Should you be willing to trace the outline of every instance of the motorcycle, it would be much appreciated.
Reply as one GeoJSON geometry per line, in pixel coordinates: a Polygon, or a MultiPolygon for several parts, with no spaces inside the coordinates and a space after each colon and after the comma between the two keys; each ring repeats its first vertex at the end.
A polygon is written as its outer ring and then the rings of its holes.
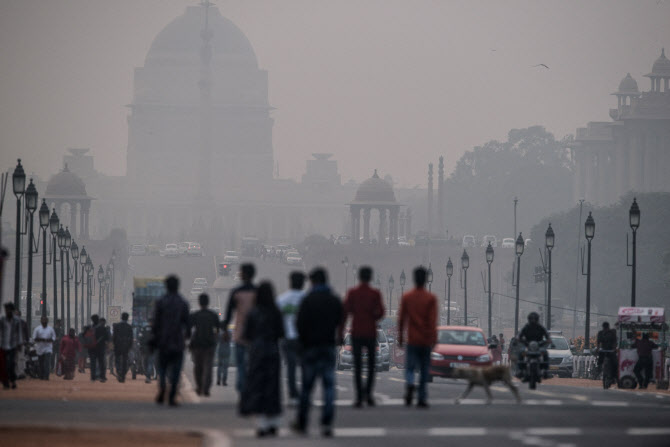
{"type": "Polygon", "coordinates": [[[39,378],[40,376],[39,358],[36,352],[35,343],[31,343],[25,349],[26,353],[25,372],[26,375],[32,378],[39,378]]]}
{"type": "Polygon", "coordinates": [[[128,360],[129,364],[129,368],[131,373],[132,379],[135,380],[138,375],[145,375],[144,367],[144,363],[140,343],[136,341],[133,346],[129,352],[128,360]]]}
{"type": "Polygon", "coordinates": [[[531,341],[523,351],[518,363],[517,373],[523,382],[529,382],[529,389],[535,390],[538,383],[540,383],[544,374],[548,368],[548,363],[543,358],[546,351],[546,342],[531,341]]]}

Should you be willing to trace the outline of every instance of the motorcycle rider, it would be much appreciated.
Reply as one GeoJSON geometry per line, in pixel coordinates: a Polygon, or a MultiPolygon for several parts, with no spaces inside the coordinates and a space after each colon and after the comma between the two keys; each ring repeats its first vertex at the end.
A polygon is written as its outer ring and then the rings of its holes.
{"type": "Polygon", "coordinates": [[[610,328],[610,324],[606,321],[602,323],[602,330],[598,332],[597,337],[598,358],[597,363],[598,368],[601,369],[606,356],[611,359],[610,365],[612,369],[611,372],[611,377],[616,378],[617,376],[617,359],[615,350],[617,343],[617,339],[616,330],[610,328]],[[602,352],[604,351],[612,351],[610,352],[602,352]]]}
{"type": "MultiPolygon", "coordinates": [[[[551,345],[552,342],[547,330],[539,323],[540,317],[537,312],[531,312],[528,316],[528,322],[518,334],[517,339],[527,346],[533,341],[540,343],[546,340],[545,346],[542,350],[542,360],[543,377],[548,379],[548,372],[547,370],[549,359],[548,353],[546,347],[547,346],[551,345]]],[[[518,372],[521,373],[521,367],[518,372]]]]}

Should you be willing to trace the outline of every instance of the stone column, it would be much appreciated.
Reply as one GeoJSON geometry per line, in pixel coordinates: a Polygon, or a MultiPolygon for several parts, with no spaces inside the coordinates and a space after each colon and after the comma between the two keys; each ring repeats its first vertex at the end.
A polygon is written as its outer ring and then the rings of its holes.
{"type": "Polygon", "coordinates": [[[597,158],[597,203],[602,205],[607,204],[610,202],[611,189],[609,180],[611,176],[609,170],[608,149],[610,148],[602,147],[598,149],[597,158]]]}
{"type": "Polygon", "coordinates": [[[379,231],[378,238],[379,236],[378,245],[386,245],[386,215],[387,209],[384,207],[379,207],[379,231]]]}
{"type": "Polygon", "coordinates": [[[409,241],[412,235],[411,229],[412,219],[412,215],[411,208],[408,208],[406,212],[405,234],[405,237],[407,241],[409,241]]]}
{"type": "Polygon", "coordinates": [[[389,245],[397,246],[398,242],[398,224],[399,208],[396,206],[390,209],[390,236],[389,245]]]}
{"type": "Polygon", "coordinates": [[[77,203],[75,202],[71,202],[70,205],[70,233],[71,235],[74,240],[77,236],[77,203]]]}
{"type": "Polygon", "coordinates": [[[356,207],[352,206],[350,208],[351,231],[351,235],[352,243],[355,244],[358,242],[356,238],[357,227],[357,217],[356,215],[359,210],[356,207]]]}
{"type": "Polygon", "coordinates": [[[406,218],[404,213],[399,213],[398,222],[398,234],[404,236],[405,234],[405,226],[406,218]]]}
{"type": "Polygon", "coordinates": [[[363,241],[367,246],[370,242],[370,228],[371,208],[367,205],[363,210],[363,241]]]}

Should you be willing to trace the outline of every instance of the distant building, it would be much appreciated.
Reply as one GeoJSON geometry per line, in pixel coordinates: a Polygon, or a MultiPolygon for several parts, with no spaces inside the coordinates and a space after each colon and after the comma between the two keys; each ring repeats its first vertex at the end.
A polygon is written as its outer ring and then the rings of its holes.
{"type": "Polygon", "coordinates": [[[620,196],[632,190],[645,192],[660,191],[670,191],[670,100],[670,62],[663,49],[659,58],[654,62],[651,72],[644,76],[650,79],[650,91],[640,92],[636,80],[628,73],[621,81],[618,90],[612,94],[617,97],[617,108],[610,110],[611,122],[589,122],[585,128],[578,128],[573,147],[576,165],[574,196],[595,204],[604,205],[616,202],[620,196]]]}

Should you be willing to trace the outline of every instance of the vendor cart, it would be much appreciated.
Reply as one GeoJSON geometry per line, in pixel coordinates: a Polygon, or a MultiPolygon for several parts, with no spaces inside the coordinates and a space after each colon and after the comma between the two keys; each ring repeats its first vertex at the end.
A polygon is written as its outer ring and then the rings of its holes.
{"type": "Polygon", "coordinates": [[[665,313],[663,308],[641,307],[619,307],[617,322],[619,348],[618,353],[618,388],[633,389],[638,385],[634,373],[634,368],[638,360],[637,351],[632,346],[635,340],[641,338],[643,333],[648,333],[650,339],[660,347],[652,352],[653,360],[653,380],[659,389],[667,389],[668,379],[666,372],[663,367],[665,354],[667,347],[665,313]]]}

